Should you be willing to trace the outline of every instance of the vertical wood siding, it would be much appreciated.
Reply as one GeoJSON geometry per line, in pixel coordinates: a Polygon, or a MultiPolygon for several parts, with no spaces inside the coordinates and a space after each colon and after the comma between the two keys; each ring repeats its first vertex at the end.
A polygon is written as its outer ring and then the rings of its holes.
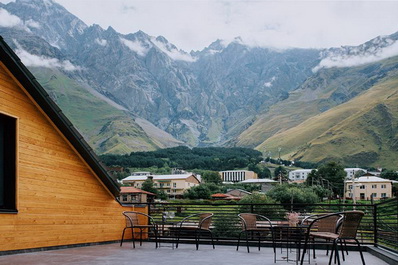
{"type": "Polygon", "coordinates": [[[18,148],[17,205],[18,214],[0,214],[0,251],[97,242],[119,240],[125,223],[121,211],[132,210],[118,204],[86,164],[47,118],[0,64],[0,112],[18,118],[18,137],[17,144],[18,148]]]}

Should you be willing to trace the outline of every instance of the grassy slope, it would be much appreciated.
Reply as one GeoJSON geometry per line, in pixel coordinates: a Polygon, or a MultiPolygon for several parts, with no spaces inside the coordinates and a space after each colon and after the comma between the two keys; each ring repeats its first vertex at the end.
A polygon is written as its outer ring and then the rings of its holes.
{"type": "Polygon", "coordinates": [[[368,89],[388,72],[398,65],[398,57],[396,57],[385,61],[353,68],[341,68],[325,69],[320,71],[310,78],[298,89],[290,93],[289,98],[270,107],[267,112],[259,114],[255,122],[236,139],[235,146],[256,147],[266,140],[276,134],[297,126],[304,121],[338,105],[345,101],[338,98],[342,97],[352,98],[368,89]]]}
{"type": "Polygon", "coordinates": [[[359,164],[371,166],[381,166],[397,169],[398,149],[398,72],[389,72],[391,74],[362,94],[343,104],[308,119],[297,126],[272,136],[256,148],[260,150],[275,150],[280,146],[285,159],[300,159],[304,161],[316,161],[339,160],[351,165],[359,164]]]}
{"type": "Polygon", "coordinates": [[[33,68],[32,71],[40,82],[66,115],[78,129],[97,153],[111,153],[122,154],[134,151],[153,150],[163,146],[161,141],[150,139],[143,129],[135,122],[133,117],[128,113],[122,110],[116,108],[105,101],[95,96],[79,84],[62,73],[56,70],[44,68],[33,68]]]}

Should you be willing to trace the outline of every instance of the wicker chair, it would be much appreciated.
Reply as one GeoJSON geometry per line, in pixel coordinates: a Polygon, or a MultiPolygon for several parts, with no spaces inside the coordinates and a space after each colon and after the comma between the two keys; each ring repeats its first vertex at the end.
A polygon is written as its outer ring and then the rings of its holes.
{"type": "Polygon", "coordinates": [[[199,214],[194,214],[186,217],[173,228],[176,233],[177,239],[176,248],[178,248],[180,238],[182,233],[189,234],[193,234],[195,238],[196,249],[197,251],[199,247],[199,243],[202,233],[210,234],[213,249],[215,249],[214,241],[213,239],[213,235],[210,229],[211,221],[212,221],[213,213],[197,213],[199,214]]]}
{"type": "Polygon", "coordinates": [[[274,232],[271,221],[266,217],[258,214],[246,213],[242,213],[237,216],[240,218],[242,226],[242,230],[239,235],[238,239],[237,250],[239,249],[240,240],[242,233],[246,234],[247,251],[250,252],[249,247],[248,237],[249,233],[252,237],[257,234],[258,240],[258,247],[259,251],[260,249],[261,238],[266,238],[270,236],[272,243],[274,251],[274,259],[276,254],[275,239],[274,232]]]}
{"type": "MultiPolygon", "coordinates": [[[[309,240],[311,240],[313,245],[313,258],[315,258],[315,242],[317,238],[324,239],[328,242],[330,242],[330,239],[324,238],[325,233],[331,233],[336,234],[340,223],[342,219],[342,215],[329,214],[325,213],[325,214],[312,215],[305,218],[301,221],[301,226],[310,225],[313,220],[317,219],[318,221],[314,222],[314,224],[312,224],[311,229],[309,232],[309,240]],[[327,215],[329,215],[329,217],[321,219],[318,218],[327,215]]],[[[329,245],[327,245],[327,251],[326,255],[328,255],[329,251],[329,245]]]]}
{"type": "Polygon", "coordinates": [[[126,211],[122,213],[124,216],[126,221],[126,225],[124,229],[123,230],[120,246],[122,246],[126,229],[131,229],[132,233],[133,248],[134,247],[135,249],[135,237],[134,235],[135,229],[139,229],[140,233],[140,246],[142,246],[142,236],[144,231],[149,234],[151,229],[152,230],[155,236],[156,248],[158,247],[158,227],[153,218],[150,216],[144,213],[132,211],[126,211]]]}
{"type": "MultiPolygon", "coordinates": [[[[356,238],[357,231],[363,216],[364,216],[364,212],[360,211],[346,211],[322,216],[315,219],[311,222],[308,228],[301,260],[301,265],[303,264],[304,258],[307,248],[310,237],[311,231],[313,227],[318,222],[323,219],[332,218],[332,216],[342,216],[341,226],[339,227],[337,232],[319,232],[316,236],[327,240],[332,241],[332,252],[329,261],[329,265],[331,264],[334,253],[335,263],[337,259],[339,265],[340,265],[340,260],[338,250],[338,244],[343,245],[355,243],[358,247],[363,265],[365,265],[365,261],[363,255],[359,242],[356,238]]],[[[343,260],[345,260],[344,252],[342,250],[343,260]]]]}

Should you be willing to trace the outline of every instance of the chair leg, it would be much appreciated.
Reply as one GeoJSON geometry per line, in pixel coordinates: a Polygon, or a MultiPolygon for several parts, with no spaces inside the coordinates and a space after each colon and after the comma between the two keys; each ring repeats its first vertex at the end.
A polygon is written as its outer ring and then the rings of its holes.
{"type": "Polygon", "coordinates": [[[140,246],[142,246],[142,239],[143,229],[140,229],[140,246]]]}
{"type": "Polygon", "coordinates": [[[261,234],[259,231],[258,233],[258,251],[260,251],[261,238],[261,234]]]}
{"type": "MultiPolygon", "coordinates": [[[[313,252],[313,259],[317,258],[316,257],[315,250],[315,238],[312,238],[312,242],[313,252]]],[[[308,251],[310,252],[310,250],[308,251]]],[[[310,253],[308,254],[310,255],[310,253]]]]}
{"type": "Polygon", "coordinates": [[[248,254],[250,252],[249,247],[248,234],[247,230],[245,234],[246,234],[246,240],[247,248],[248,254]]]}
{"type": "Polygon", "coordinates": [[[122,234],[121,243],[120,241],[120,246],[122,246],[124,237],[124,235],[126,228],[124,228],[122,234]]]}
{"type": "Polygon", "coordinates": [[[156,227],[154,228],[155,240],[156,248],[158,248],[158,241],[159,241],[157,228],[156,227]]]}
{"type": "Polygon", "coordinates": [[[195,235],[196,249],[197,251],[199,247],[199,241],[201,232],[200,230],[196,230],[195,235]]]}
{"type": "Polygon", "coordinates": [[[212,233],[213,232],[209,231],[211,238],[213,249],[215,249],[215,247],[212,233]]]}
{"type": "Polygon", "coordinates": [[[345,257],[344,250],[348,249],[347,248],[345,240],[340,240],[340,244],[342,256],[343,261],[345,261],[345,257]],[[344,247],[343,245],[344,242],[344,247]]]}
{"type": "Polygon", "coordinates": [[[239,249],[241,235],[243,231],[242,230],[239,234],[238,239],[236,251],[240,250],[239,249]]]}
{"type": "Polygon", "coordinates": [[[176,248],[178,248],[180,236],[180,229],[178,229],[177,232],[177,237],[176,248]]]}
{"type": "Polygon", "coordinates": [[[274,254],[274,263],[276,263],[276,250],[275,237],[274,232],[271,228],[271,235],[273,248],[274,254]]]}
{"type": "Polygon", "coordinates": [[[356,242],[358,246],[362,262],[363,265],[365,265],[365,261],[363,255],[360,245],[359,241],[356,239],[354,239],[356,242]]]}
{"type": "Polygon", "coordinates": [[[334,254],[334,245],[332,245],[331,252],[329,259],[329,263],[327,264],[331,265],[331,261],[334,254]]]}
{"type": "Polygon", "coordinates": [[[338,250],[338,241],[336,238],[333,242],[332,250],[329,261],[329,265],[330,265],[333,257],[333,253],[334,255],[334,262],[335,264],[337,260],[338,265],[340,265],[340,260],[338,250]]]}
{"type": "Polygon", "coordinates": [[[307,234],[306,236],[304,245],[301,259],[300,264],[301,265],[303,265],[304,260],[308,245],[309,236],[307,234]]]}
{"type": "Polygon", "coordinates": [[[135,248],[135,243],[134,230],[135,229],[131,228],[132,234],[133,248],[135,248]]]}

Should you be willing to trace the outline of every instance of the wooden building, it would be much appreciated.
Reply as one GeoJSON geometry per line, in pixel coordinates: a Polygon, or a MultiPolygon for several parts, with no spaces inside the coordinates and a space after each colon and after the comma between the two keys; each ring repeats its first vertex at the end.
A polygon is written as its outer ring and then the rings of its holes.
{"type": "Polygon", "coordinates": [[[87,244],[97,242],[110,242],[119,240],[125,224],[122,212],[131,208],[122,206],[116,198],[119,196],[119,188],[101,165],[92,150],[34,77],[0,36],[0,236],[0,254],[16,252],[23,250],[72,245],[87,244]]]}

